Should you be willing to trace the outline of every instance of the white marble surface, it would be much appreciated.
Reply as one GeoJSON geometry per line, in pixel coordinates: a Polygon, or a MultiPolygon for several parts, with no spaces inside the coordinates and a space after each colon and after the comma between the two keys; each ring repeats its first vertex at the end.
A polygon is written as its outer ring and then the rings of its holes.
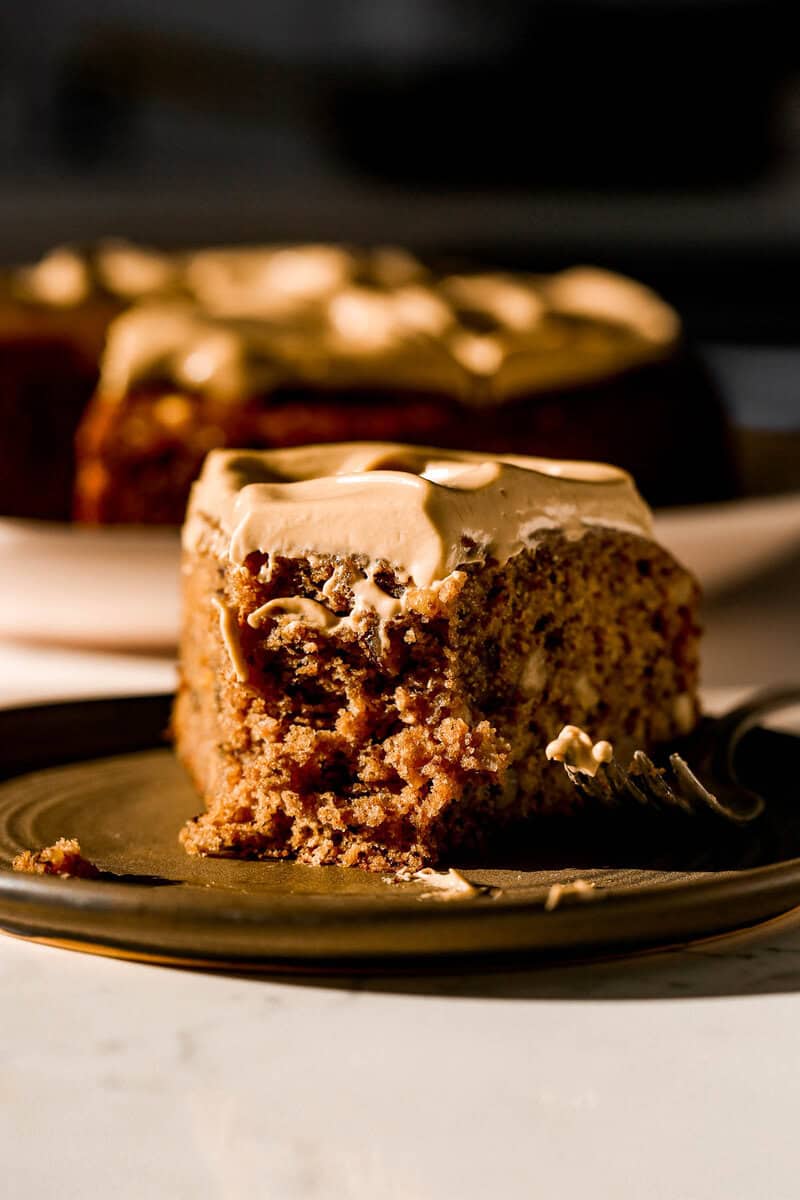
{"type": "Polygon", "coordinates": [[[0,952],[3,1177],[10,1196],[61,1197],[236,1199],[252,1195],[287,1200],[428,1200],[547,1196],[604,1200],[646,1196],[658,1200],[795,1200],[800,1159],[795,1132],[800,1093],[800,922],[690,951],[602,965],[441,979],[313,981],[220,977],[97,959],[11,941],[0,952]]]}
{"type": "MultiPolygon", "coordinates": [[[[94,958],[0,938],[0,1196],[231,1199],[261,1195],[276,1200],[432,1200],[534,1197],[677,1200],[794,1200],[800,1192],[800,1154],[795,1128],[800,1096],[800,915],[793,914],[760,929],[686,949],[591,965],[532,967],[480,975],[325,979],[216,976],[94,958]]],[[[707,614],[706,683],[718,686],[800,678],[800,560],[714,601],[707,614]]],[[[167,687],[172,669],[169,660],[93,654],[0,644],[1,702],[167,687]]]]}

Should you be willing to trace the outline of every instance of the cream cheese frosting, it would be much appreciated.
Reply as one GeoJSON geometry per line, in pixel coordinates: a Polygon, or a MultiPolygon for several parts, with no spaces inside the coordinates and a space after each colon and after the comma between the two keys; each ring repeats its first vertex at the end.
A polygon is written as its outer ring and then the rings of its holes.
{"type": "MultiPolygon", "coordinates": [[[[288,320],[278,323],[243,317],[221,317],[197,307],[189,300],[153,299],[122,314],[110,327],[102,367],[100,393],[105,402],[119,402],[138,385],[154,382],[231,402],[267,394],[281,386],[304,383],[319,388],[351,387],[434,388],[467,400],[469,391],[468,370],[437,340],[386,308],[389,302],[351,290],[336,294],[337,314],[322,326],[288,320]]],[[[391,306],[401,305],[402,296],[393,296],[391,306]]]]}
{"type": "MultiPolygon", "coordinates": [[[[229,561],[242,565],[252,553],[291,558],[320,554],[355,558],[364,564],[365,578],[356,587],[356,606],[389,619],[402,604],[376,587],[372,574],[388,564],[407,584],[422,588],[434,588],[462,565],[487,559],[503,562],[530,546],[544,530],[562,530],[575,538],[592,526],[605,526],[651,538],[651,516],[627,472],[606,464],[513,456],[492,459],[479,454],[382,443],[350,443],[255,452],[212,451],[193,490],[183,537],[186,548],[195,549],[211,522],[226,538],[229,561]]],[[[285,599],[273,603],[291,619],[302,618],[319,627],[330,624],[325,614],[294,611],[285,599]]],[[[273,611],[271,603],[250,616],[251,624],[258,624],[273,611]]]]}
{"type": "Polygon", "coordinates": [[[155,381],[225,400],[262,396],[283,385],[431,389],[472,405],[498,404],[522,395],[599,380],[667,355],[682,335],[677,314],[648,288],[622,276],[596,268],[576,267],[550,275],[474,271],[458,275],[434,274],[407,252],[390,246],[361,251],[328,244],[216,247],[179,253],[167,253],[108,238],[88,247],[61,246],[12,276],[12,291],[27,302],[54,309],[77,307],[98,295],[132,306],[112,324],[102,367],[101,393],[108,402],[121,401],[129,389],[155,381]]]}

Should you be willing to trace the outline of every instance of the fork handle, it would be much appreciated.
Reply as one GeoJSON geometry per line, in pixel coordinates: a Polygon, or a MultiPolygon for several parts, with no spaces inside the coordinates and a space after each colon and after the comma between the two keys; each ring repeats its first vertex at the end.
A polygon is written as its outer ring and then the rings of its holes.
{"type": "Polygon", "coordinates": [[[793,704],[800,704],[800,686],[782,685],[762,690],[740,705],[734,708],[717,720],[716,725],[717,738],[712,770],[717,777],[733,784],[741,786],[735,770],[734,761],[737,749],[744,735],[765,716],[793,704]]]}

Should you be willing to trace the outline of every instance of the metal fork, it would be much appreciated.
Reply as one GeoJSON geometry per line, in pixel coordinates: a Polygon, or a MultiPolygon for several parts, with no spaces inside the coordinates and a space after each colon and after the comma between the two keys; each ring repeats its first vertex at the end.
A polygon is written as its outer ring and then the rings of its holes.
{"type": "Polygon", "coordinates": [[[570,781],[584,798],[613,808],[629,800],[649,809],[678,810],[693,816],[705,812],[741,826],[754,820],[764,811],[765,802],[762,796],[746,787],[738,780],[734,761],[737,748],[744,734],[765,716],[800,701],[800,687],[781,687],[760,692],[719,719],[706,719],[682,748],[692,756],[693,768],[677,751],[669,754],[668,765],[658,768],[642,750],[635,751],[626,769],[614,757],[598,766],[596,775],[592,776],[572,766],[563,764],[570,781]]]}

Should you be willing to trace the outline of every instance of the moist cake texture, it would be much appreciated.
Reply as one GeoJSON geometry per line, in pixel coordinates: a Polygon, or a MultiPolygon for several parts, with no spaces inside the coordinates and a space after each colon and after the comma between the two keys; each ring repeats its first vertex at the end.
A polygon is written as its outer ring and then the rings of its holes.
{"type": "Polygon", "coordinates": [[[545,759],[544,748],[568,722],[620,748],[651,748],[692,727],[697,719],[697,587],[689,575],[652,539],[649,513],[626,473],[601,464],[487,456],[397,445],[351,444],[255,453],[219,450],[210,455],[193,493],[184,533],[184,609],[180,683],[174,718],[176,746],[206,806],[180,835],[189,853],[296,858],[303,862],[414,869],[482,849],[510,825],[535,840],[537,814],[570,810],[578,801],[562,770],[545,759]]]}

